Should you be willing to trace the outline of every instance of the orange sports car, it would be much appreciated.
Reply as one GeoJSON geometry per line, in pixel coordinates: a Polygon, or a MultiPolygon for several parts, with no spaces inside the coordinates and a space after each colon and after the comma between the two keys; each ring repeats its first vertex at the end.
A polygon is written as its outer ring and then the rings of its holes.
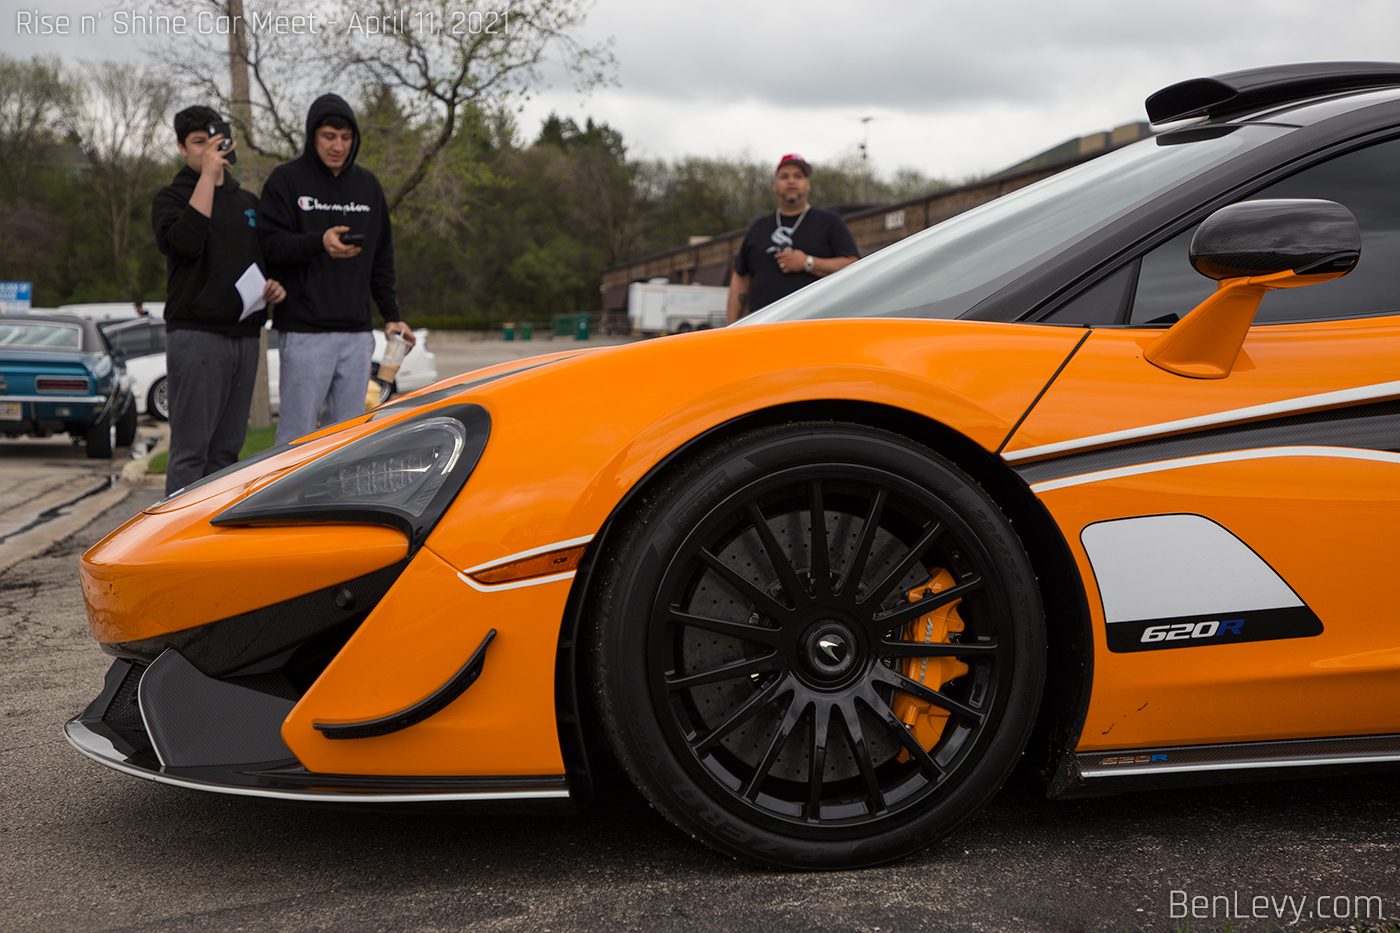
{"type": "Polygon", "coordinates": [[[150,780],[210,791],[316,802],[471,801],[514,808],[566,810],[587,803],[598,756],[613,755],[652,803],[688,833],[733,856],[786,867],[845,867],[887,862],[945,835],[987,801],[1023,757],[1042,770],[1051,797],[1383,766],[1400,760],[1400,577],[1391,576],[1400,538],[1400,64],[1341,63],[1261,69],[1178,83],[1147,99],[1159,133],[911,236],[727,329],[501,365],[449,380],[206,477],[127,522],[83,555],[82,586],[94,637],[115,659],[99,696],[65,728],[72,745],[100,763],[150,780]]]}

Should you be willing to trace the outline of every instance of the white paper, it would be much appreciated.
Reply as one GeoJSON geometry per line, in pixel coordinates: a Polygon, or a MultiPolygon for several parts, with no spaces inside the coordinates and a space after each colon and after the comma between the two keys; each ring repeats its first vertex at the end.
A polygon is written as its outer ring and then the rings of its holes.
{"type": "Polygon", "coordinates": [[[257,265],[253,262],[236,282],[235,286],[242,300],[243,310],[239,320],[244,320],[252,314],[267,307],[263,296],[266,280],[257,265]]]}

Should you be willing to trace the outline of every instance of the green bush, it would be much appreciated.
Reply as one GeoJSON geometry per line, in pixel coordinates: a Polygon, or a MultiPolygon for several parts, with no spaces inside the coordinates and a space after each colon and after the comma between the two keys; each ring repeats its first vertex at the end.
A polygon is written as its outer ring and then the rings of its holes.
{"type": "MultiPolygon", "coordinates": [[[[270,428],[249,428],[243,445],[238,456],[240,460],[273,446],[276,428],[276,420],[270,428]]],[[[162,474],[166,472],[168,463],[168,450],[163,450],[150,459],[147,472],[153,474],[162,474]]]]}

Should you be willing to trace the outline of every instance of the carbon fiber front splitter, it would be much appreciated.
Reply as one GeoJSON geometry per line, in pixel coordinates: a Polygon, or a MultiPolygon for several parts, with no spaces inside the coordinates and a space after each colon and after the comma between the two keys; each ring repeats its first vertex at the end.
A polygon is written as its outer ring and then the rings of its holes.
{"type": "MultiPolygon", "coordinates": [[[[476,803],[486,812],[573,812],[574,806],[565,776],[403,776],[335,775],[308,772],[294,757],[290,757],[275,735],[235,736],[230,721],[244,725],[254,718],[223,697],[220,708],[206,707],[204,718],[188,693],[178,696],[178,704],[161,702],[161,694],[140,689],[149,669],[128,661],[117,661],[109,671],[103,691],[82,713],[65,724],[65,737],[80,753],[112,769],[157,782],[217,793],[322,803],[363,804],[476,803]],[[236,750],[265,758],[268,751],[284,755],[263,760],[238,760],[236,750]]],[[[276,703],[268,703],[264,718],[276,714],[276,703]]]]}

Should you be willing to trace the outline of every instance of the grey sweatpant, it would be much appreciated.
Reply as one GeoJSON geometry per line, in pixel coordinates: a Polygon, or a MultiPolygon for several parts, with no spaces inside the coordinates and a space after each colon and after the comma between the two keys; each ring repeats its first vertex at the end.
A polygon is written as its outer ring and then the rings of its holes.
{"type": "Polygon", "coordinates": [[[259,339],[255,337],[231,337],[199,330],[178,329],[167,332],[166,354],[171,437],[166,478],[167,495],[211,473],[234,463],[244,442],[258,364],[259,339]]]}
{"type": "Polygon", "coordinates": [[[373,333],[367,331],[317,333],[279,332],[279,410],[276,442],[280,444],[313,432],[324,406],[328,413],[321,420],[322,425],[333,424],[364,413],[374,345],[373,333]]]}

